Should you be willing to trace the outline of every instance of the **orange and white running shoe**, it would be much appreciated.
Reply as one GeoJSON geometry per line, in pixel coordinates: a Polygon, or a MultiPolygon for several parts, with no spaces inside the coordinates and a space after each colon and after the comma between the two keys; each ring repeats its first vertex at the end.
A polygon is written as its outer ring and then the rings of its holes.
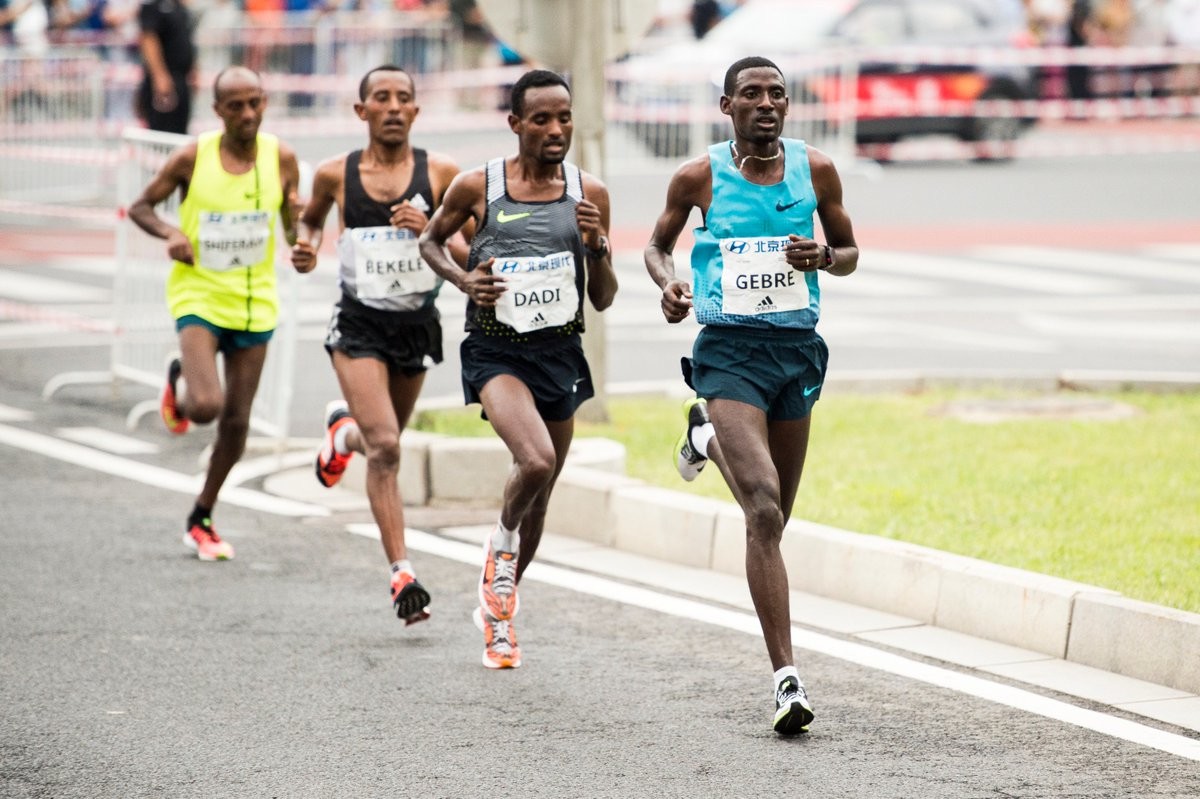
{"type": "Polygon", "coordinates": [[[490,535],[484,544],[485,558],[479,584],[479,593],[480,605],[494,618],[500,620],[508,620],[515,616],[518,608],[517,587],[517,575],[518,553],[493,550],[490,535]]]}
{"type": "Polygon", "coordinates": [[[501,620],[493,617],[481,608],[474,608],[473,617],[476,626],[484,632],[485,649],[482,655],[482,666],[491,669],[518,669],[522,664],[521,654],[512,620],[501,620]]]}
{"type": "Polygon", "coordinates": [[[403,619],[407,626],[427,619],[431,616],[428,607],[431,598],[428,592],[411,572],[397,571],[392,574],[390,591],[393,605],[398,618],[403,619]]]}
{"type": "Polygon", "coordinates": [[[168,431],[176,435],[181,435],[187,432],[190,426],[190,421],[180,414],[178,407],[177,387],[181,372],[181,361],[176,356],[169,361],[166,381],[160,395],[160,414],[168,431]]]}
{"type": "Polygon", "coordinates": [[[325,487],[333,487],[341,478],[353,453],[343,454],[338,453],[334,444],[336,434],[342,427],[355,422],[349,412],[347,403],[342,400],[335,400],[328,403],[325,410],[327,428],[324,442],[316,457],[315,470],[318,481],[325,487]]]}
{"type": "Polygon", "coordinates": [[[183,537],[183,541],[186,546],[196,552],[199,559],[203,561],[221,561],[234,559],[234,550],[232,545],[222,539],[211,525],[211,520],[205,519],[203,524],[193,524],[183,537]]]}

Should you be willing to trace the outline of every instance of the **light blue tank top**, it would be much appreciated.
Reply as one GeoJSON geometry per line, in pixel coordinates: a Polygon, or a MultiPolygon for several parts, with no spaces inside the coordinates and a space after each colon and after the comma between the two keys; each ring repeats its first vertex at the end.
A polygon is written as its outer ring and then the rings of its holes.
{"type": "MultiPolygon", "coordinates": [[[[731,312],[726,308],[722,277],[729,251],[741,252],[747,248],[776,248],[782,243],[770,240],[795,234],[811,238],[814,231],[813,216],[817,204],[812,182],[806,144],[802,140],[780,138],[784,150],[785,172],[781,183],[765,186],[752,183],[745,179],[734,164],[729,140],[708,147],[712,176],[712,201],[705,218],[705,225],[694,230],[695,242],[691,255],[694,306],[699,324],[719,326],[738,326],[762,329],[782,328],[813,329],[819,319],[820,295],[817,272],[800,272],[791,268],[781,270],[775,280],[802,281],[807,285],[808,306],[774,311],[771,298],[782,296],[767,289],[756,293],[755,313],[731,312]]],[[[796,296],[793,286],[789,296],[796,296]]]]}

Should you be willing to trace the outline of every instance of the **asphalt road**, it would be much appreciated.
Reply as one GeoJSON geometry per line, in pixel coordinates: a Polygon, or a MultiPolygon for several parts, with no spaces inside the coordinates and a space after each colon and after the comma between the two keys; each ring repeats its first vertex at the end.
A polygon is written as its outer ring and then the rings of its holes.
{"type": "MultiPolygon", "coordinates": [[[[226,564],[199,564],[178,541],[189,496],[162,486],[195,473],[205,435],[171,439],[158,430],[136,436],[157,452],[116,456],[65,442],[65,429],[95,428],[122,435],[121,408],[95,387],[68,401],[42,404],[35,392],[6,383],[3,405],[31,410],[29,417],[0,422],[3,535],[0,542],[0,795],[9,797],[362,797],[368,796],[655,797],[811,795],[834,797],[1192,797],[1200,788],[1200,762],[819,652],[797,652],[819,716],[809,736],[781,741],[770,730],[769,672],[759,637],[623,602],[622,574],[598,575],[616,584],[610,599],[583,591],[584,578],[525,581],[519,629],[526,664],[516,672],[492,673],[479,666],[481,642],[469,619],[477,565],[416,551],[413,558],[434,596],[432,621],[406,630],[391,616],[385,595],[385,569],[377,542],[347,533],[347,525],[367,518],[359,510],[299,518],[223,504],[216,519],[239,556],[226,564]]],[[[439,517],[414,513],[412,521],[433,528],[439,517]]],[[[440,521],[479,521],[464,513],[440,521]]],[[[1108,716],[1109,709],[1068,700],[1108,716]]],[[[962,672],[944,669],[947,684],[962,672]]]]}

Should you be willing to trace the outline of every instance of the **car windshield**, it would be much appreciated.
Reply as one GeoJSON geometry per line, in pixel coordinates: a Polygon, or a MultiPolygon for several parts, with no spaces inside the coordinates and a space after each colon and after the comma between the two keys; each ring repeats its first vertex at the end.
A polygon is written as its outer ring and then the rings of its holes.
{"type": "Polygon", "coordinates": [[[829,36],[834,25],[845,10],[844,4],[835,2],[752,2],[735,11],[712,30],[703,41],[713,44],[741,48],[752,45],[757,52],[790,53],[809,49],[829,36]]]}

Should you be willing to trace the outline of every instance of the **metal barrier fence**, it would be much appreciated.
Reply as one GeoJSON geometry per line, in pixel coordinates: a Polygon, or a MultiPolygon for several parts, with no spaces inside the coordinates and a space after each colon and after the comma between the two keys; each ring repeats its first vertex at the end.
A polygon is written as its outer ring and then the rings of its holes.
{"type": "MultiPolygon", "coordinates": [[[[1200,150],[1200,48],[950,48],[813,54],[779,62],[791,81],[792,104],[785,134],[810,141],[842,160],[865,157],[883,160],[1091,155],[1200,150]],[[1023,70],[1038,88],[1025,95],[985,94],[973,99],[947,95],[949,81],[1023,70]],[[897,121],[922,122],[939,118],[953,130],[971,131],[963,141],[936,141],[936,150],[886,138],[888,127],[897,121]],[[1085,72],[1090,98],[1075,100],[1064,95],[1070,70],[1085,72]],[[890,60],[916,69],[880,76],[877,64],[890,60]],[[1065,134],[1053,139],[1036,135],[1041,129],[1065,134]],[[1033,136],[1020,135],[1026,123],[1034,123],[1033,136]],[[1154,125],[1112,125],[1150,119],[1154,125]]],[[[37,59],[0,56],[4,101],[0,106],[0,221],[69,218],[86,225],[113,225],[119,132],[133,120],[130,97],[142,74],[137,64],[100,60],[95,53],[72,50],[37,59]]],[[[728,119],[719,113],[716,69],[699,63],[647,68],[647,58],[632,58],[609,66],[606,112],[610,130],[608,168],[614,172],[638,170],[697,154],[705,144],[728,136],[728,119]]],[[[262,77],[271,100],[264,127],[290,140],[361,134],[361,123],[351,111],[360,74],[374,62],[352,63],[355,35],[374,46],[387,44],[392,31],[351,26],[347,29],[243,28],[219,52],[259,53],[263,67],[287,62],[297,47],[309,47],[335,71],[312,74],[268,72],[262,77]]],[[[526,68],[496,66],[481,70],[428,72],[417,78],[422,130],[428,133],[503,131],[505,90],[526,68]]],[[[404,28],[398,41],[422,41],[429,67],[454,49],[453,38],[443,28],[404,28]]],[[[193,108],[207,108],[213,71],[203,63],[193,108]]],[[[196,126],[207,126],[211,118],[197,112],[196,126]]]]}
{"type": "MultiPolygon", "coordinates": [[[[65,386],[80,383],[105,383],[123,380],[159,389],[164,382],[166,360],[177,348],[177,335],[165,301],[165,282],[171,264],[163,241],[143,233],[125,214],[125,210],[158,171],[172,151],[189,140],[187,136],[131,129],[121,139],[118,194],[121,221],[116,230],[116,264],[113,288],[113,326],[109,370],[101,372],[75,372],[56,375],[43,387],[43,396],[48,399],[65,386]]],[[[269,346],[267,360],[253,408],[251,424],[255,430],[278,441],[281,447],[288,434],[290,406],[294,383],[294,360],[298,327],[296,316],[300,286],[290,265],[282,263],[288,248],[277,246],[280,302],[280,321],[269,346]]],[[[142,416],[158,411],[158,399],[137,403],[128,414],[127,425],[133,430],[142,416]]],[[[176,194],[158,206],[158,213],[176,224],[180,197],[176,194]]]]}
{"type": "Polygon", "coordinates": [[[102,133],[104,100],[103,71],[97,55],[86,51],[56,51],[43,56],[0,55],[0,184],[0,213],[27,217],[66,216],[112,224],[111,212],[103,207],[112,197],[114,163],[111,144],[102,133]]]}

